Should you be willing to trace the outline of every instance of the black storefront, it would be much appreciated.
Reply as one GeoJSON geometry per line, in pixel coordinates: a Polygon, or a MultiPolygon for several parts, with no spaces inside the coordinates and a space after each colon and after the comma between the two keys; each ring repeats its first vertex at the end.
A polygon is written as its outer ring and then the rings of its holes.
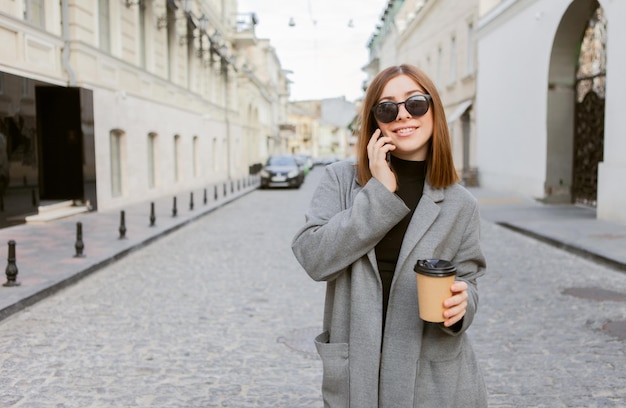
{"type": "Polygon", "coordinates": [[[28,78],[0,72],[0,228],[24,223],[26,216],[38,213],[38,207],[70,200],[78,204],[86,204],[92,209],[97,210],[96,189],[93,96],[91,91],[83,88],[57,86],[28,78]]]}

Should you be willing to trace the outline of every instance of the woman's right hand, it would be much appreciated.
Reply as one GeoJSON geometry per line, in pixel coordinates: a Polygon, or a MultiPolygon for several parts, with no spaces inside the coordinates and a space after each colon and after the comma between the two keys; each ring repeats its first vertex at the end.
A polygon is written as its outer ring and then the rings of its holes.
{"type": "Polygon", "coordinates": [[[397,188],[397,180],[395,175],[392,171],[386,159],[388,152],[395,150],[396,146],[391,143],[392,139],[382,134],[380,129],[377,129],[372,135],[367,147],[369,162],[369,167],[373,177],[383,184],[390,192],[395,192],[397,188]]]}

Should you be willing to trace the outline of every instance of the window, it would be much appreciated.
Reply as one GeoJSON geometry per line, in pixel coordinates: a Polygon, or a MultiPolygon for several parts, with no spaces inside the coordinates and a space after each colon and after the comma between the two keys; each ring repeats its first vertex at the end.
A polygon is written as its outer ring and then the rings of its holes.
{"type": "Polygon", "coordinates": [[[99,44],[101,49],[106,52],[111,53],[110,24],[110,13],[109,0],[99,0],[98,7],[99,40],[99,44]]]}
{"type": "Polygon", "coordinates": [[[151,189],[157,186],[156,168],[157,158],[157,137],[158,137],[156,133],[150,133],[148,136],[148,185],[151,189]]]}
{"type": "Polygon", "coordinates": [[[139,5],[138,27],[139,33],[139,40],[140,66],[145,70],[147,66],[147,61],[146,38],[146,17],[147,19],[146,10],[146,6],[144,2],[141,2],[139,5]]]}
{"type": "Polygon", "coordinates": [[[192,165],[193,177],[197,177],[199,173],[199,169],[198,150],[198,136],[194,136],[193,138],[192,149],[193,149],[192,154],[192,165]]]}
{"type": "Polygon", "coordinates": [[[176,39],[176,20],[175,11],[168,6],[166,11],[167,31],[167,41],[168,63],[168,80],[173,81],[175,77],[174,74],[174,69],[176,61],[175,59],[176,47],[177,42],[176,39]]]}
{"type": "Polygon", "coordinates": [[[111,152],[110,156],[111,164],[111,193],[113,197],[117,197],[123,195],[123,171],[124,149],[123,140],[124,132],[118,129],[110,131],[110,148],[111,152]]]}
{"type": "Polygon", "coordinates": [[[215,138],[214,137],[212,142],[213,158],[213,169],[216,173],[217,172],[219,168],[218,163],[218,157],[219,159],[218,150],[217,152],[218,146],[217,139],[215,138]]]}
{"type": "Polygon", "coordinates": [[[176,181],[180,181],[181,179],[181,171],[180,167],[182,163],[180,159],[181,149],[180,150],[181,139],[179,135],[175,135],[174,138],[174,158],[173,156],[174,162],[174,180],[176,181]]]}
{"type": "Polygon", "coordinates": [[[457,72],[456,74],[457,56],[456,37],[453,36],[450,41],[450,49],[449,70],[448,81],[450,85],[454,84],[456,81],[457,72]]]}
{"type": "Polygon", "coordinates": [[[188,20],[187,25],[187,35],[186,39],[187,41],[187,85],[189,90],[193,89],[194,69],[193,60],[194,62],[194,35],[195,27],[191,20],[188,20]]]}
{"type": "Polygon", "coordinates": [[[41,28],[45,28],[44,0],[23,0],[24,20],[32,24],[41,28]]]}
{"type": "Polygon", "coordinates": [[[436,70],[436,78],[435,78],[437,87],[438,86],[440,86],[442,82],[442,63],[443,54],[442,49],[440,46],[437,51],[437,58],[436,65],[437,63],[436,70]]]}
{"type": "Polygon", "coordinates": [[[474,71],[474,27],[472,22],[469,22],[467,26],[467,40],[466,63],[466,67],[465,72],[466,76],[472,75],[474,71]]]}

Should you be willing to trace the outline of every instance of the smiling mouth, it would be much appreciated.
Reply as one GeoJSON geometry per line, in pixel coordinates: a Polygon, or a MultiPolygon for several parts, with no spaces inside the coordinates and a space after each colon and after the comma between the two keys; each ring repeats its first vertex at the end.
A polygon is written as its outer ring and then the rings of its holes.
{"type": "Polygon", "coordinates": [[[400,136],[405,136],[410,134],[414,132],[417,128],[415,127],[411,127],[409,128],[404,128],[396,130],[395,133],[399,135],[400,136]]]}

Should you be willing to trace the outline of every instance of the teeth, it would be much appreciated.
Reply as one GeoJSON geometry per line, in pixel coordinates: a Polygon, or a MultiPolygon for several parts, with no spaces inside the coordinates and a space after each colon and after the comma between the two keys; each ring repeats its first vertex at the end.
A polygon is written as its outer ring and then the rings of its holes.
{"type": "Polygon", "coordinates": [[[416,129],[414,128],[403,128],[398,130],[397,133],[402,135],[403,134],[407,134],[411,133],[416,129]]]}

